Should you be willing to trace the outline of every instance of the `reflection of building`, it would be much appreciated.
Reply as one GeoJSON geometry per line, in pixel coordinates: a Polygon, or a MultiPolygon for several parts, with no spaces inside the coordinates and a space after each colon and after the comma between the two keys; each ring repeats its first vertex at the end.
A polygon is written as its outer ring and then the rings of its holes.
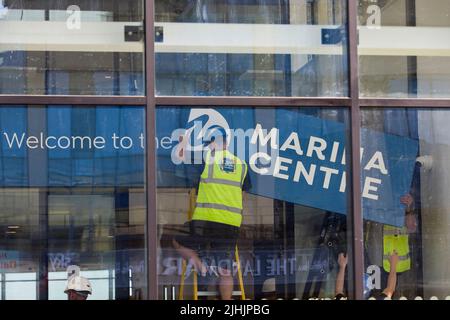
{"type": "MultiPolygon", "coordinates": [[[[260,0],[155,0],[155,16],[143,0],[14,1],[1,0],[0,9],[0,37],[0,299],[63,299],[64,270],[71,264],[77,264],[93,284],[93,299],[132,299],[163,298],[166,286],[179,290],[181,260],[173,251],[171,237],[187,231],[185,225],[201,169],[172,161],[180,133],[192,128],[189,143],[197,147],[196,160],[201,159],[201,143],[208,129],[227,125],[234,135],[231,148],[240,143],[244,145],[242,158],[251,163],[250,156],[257,154],[250,166],[251,188],[244,198],[243,224],[238,242],[247,297],[259,299],[264,281],[275,278],[277,296],[284,298],[334,297],[338,251],[351,253],[346,279],[365,279],[368,275],[351,273],[383,265],[383,225],[403,226],[405,206],[399,200],[406,192],[413,195],[417,232],[409,234],[412,268],[399,277],[396,296],[450,296],[448,261],[448,209],[447,190],[449,84],[450,80],[450,0],[397,0],[296,0],[282,1],[260,0]],[[416,165],[416,156],[431,156],[433,163],[431,170],[416,165]],[[265,129],[252,143],[255,128],[265,129]],[[155,25],[155,46],[151,45],[155,25]]],[[[351,298],[362,298],[362,283],[347,281],[345,287],[351,298]]]]}

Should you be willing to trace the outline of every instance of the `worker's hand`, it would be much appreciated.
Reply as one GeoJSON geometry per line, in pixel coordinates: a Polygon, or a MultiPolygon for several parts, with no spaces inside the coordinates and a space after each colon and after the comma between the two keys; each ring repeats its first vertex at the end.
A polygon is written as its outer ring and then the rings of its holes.
{"type": "Polygon", "coordinates": [[[394,250],[395,251],[391,254],[389,259],[390,261],[391,268],[395,268],[397,265],[399,261],[399,257],[397,252],[394,250]]]}
{"type": "Polygon", "coordinates": [[[187,143],[188,140],[186,135],[180,135],[178,140],[179,142],[177,149],[176,155],[179,160],[183,160],[185,156],[185,151],[187,143]]]}
{"type": "Polygon", "coordinates": [[[340,268],[345,268],[348,262],[348,256],[346,254],[342,253],[341,252],[338,256],[338,264],[340,268]]]}
{"type": "Polygon", "coordinates": [[[409,211],[413,210],[414,208],[414,200],[411,194],[406,194],[400,198],[400,202],[406,206],[406,210],[409,211]]]}

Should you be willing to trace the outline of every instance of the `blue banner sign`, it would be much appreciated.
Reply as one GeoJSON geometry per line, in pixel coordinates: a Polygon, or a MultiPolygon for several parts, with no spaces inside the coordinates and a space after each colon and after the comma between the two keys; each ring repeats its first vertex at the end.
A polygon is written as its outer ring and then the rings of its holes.
{"type": "MultiPolygon", "coordinates": [[[[198,177],[191,168],[201,164],[205,151],[203,144],[214,127],[222,127],[228,132],[230,137],[228,150],[248,163],[251,185],[249,192],[257,195],[338,213],[344,214],[348,213],[348,199],[347,195],[349,179],[348,173],[349,153],[346,149],[349,133],[344,119],[322,119],[294,109],[253,109],[249,108],[235,109],[231,108],[203,109],[162,108],[157,110],[158,181],[159,187],[192,187],[198,177]],[[182,150],[183,160],[179,155],[182,150]]],[[[404,206],[400,202],[400,197],[409,192],[418,150],[418,142],[408,138],[362,129],[361,165],[362,169],[361,181],[364,217],[369,220],[402,227],[404,223],[404,206]]]]}
{"type": "MultiPolygon", "coordinates": [[[[342,214],[348,213],[349,199],[348,194],[350,177],[349,172],[348,127],[345,112],[313,109],[267,108],[158,108],[156,113],[157,183],[158,187],[190,188],[196,185],[205,152],[204,140],[209,140],[214,128],[223,128],[230,135],[228,150],[248,163],[252,194],[342,214]]],[[[17,107],[3,107],[0,113],[0,166],[5,169],[0,172],[0,186],[8,187],[87,186],[144,186],[145,172],[145,150],[144,109],[135,107],[74,108],[61,106],[36,109],[17,107]],[[30,166],[31,161],[38,170],[30,166]]],[[[418,148],[418,141],[396,135],[362,129],[361,178],[364,217],[370,220],[402,227],[404,220],[404,206],[400,202],[401,197],[410,191],[418,148]]]]}

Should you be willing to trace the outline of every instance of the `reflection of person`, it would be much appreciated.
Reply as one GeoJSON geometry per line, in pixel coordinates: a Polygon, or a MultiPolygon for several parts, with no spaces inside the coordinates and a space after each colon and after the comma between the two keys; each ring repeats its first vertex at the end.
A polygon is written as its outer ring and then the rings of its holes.
{"type": "Polygon", "coordinates": [[[247,164],[227,150],[228,142],[226,130],[221,128],[216,130],[208,142],[209,150],[206,155],[203,171],[201,174],[196,204],[192,219],[189,223],[190,233],[189,237],[177,237],[173,239],[173,245],[180,255],[192,262],[201,275],[205,275],[209,272],[219,276],[219,289],[222,299],[227,300],[231,299],[233,288],[233,278],[232,274],[233,258],[242,220],[243,202],[243,195],[242,191],[248,187],[249,183],[247,179],[247,164]],[[205,265],[199,257],[198,251],[204,251],[208,247],[217,264],[217,270],[211,266],[205,265]]]}
{"type": "Polygon", "coordinates": [[[79,275],[79,266],[69,266],[67,270],[68,276],[66,287],[64,291],[68,296],[68,300],[87,300],[89,294],[92,294],[92,289],[90,281],[86,278],[79,275]]]}

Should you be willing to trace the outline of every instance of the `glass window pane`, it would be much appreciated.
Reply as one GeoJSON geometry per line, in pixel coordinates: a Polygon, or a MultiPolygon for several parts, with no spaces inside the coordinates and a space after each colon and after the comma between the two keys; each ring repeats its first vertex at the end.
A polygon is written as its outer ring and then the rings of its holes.
{"type": "Polygon", "coordinates": [[[359,0],[359,46],[360,86],[361,96],[367,97],[420,98],[450,98],[450,0],[437,0],[431,1],[419,0],[373,1],[359,0]]]}
{"type": "MultiPolygon", "coordinates": [[[[296,108],[194,108],[160,107],[156,114],[157,142],[157,202],[160,240],[159,263],[160,299],[189,299],[193,297],[194,272],[198,273],[197,279],[199,299],[217,297],[219,280],[214,271],[218,272],[225,281],[229,280],[223,270],[233,271],[233,297],[241,299],[241,284],[248,299],[270,298],[305,299],[313,297],[334,298],[336,293],[351,294],[351,266],[339,268],[338,253],[347,253],[347,257],[351,256],[351,229],[347,227],[347,156],[345,147],[348,140],[348,112],[344,109],[296,108]],[[189,263],[183,274],[183,259],[189,263]],[[236,242],[240,264],[236,260],[236,242]],[[239,282],[239,271],[243,277],[243,283],[239,282]],[[213,140],[207,147],[203,144],[213,140]]],[[[220,288],[231,289],[224,282],[220,288]]]]}
{"type": "Polygon", "coordinates": [[[5,274],[5,296],[6,300],[35,300],[37,293],[37,288],[36,273],[17,273],[13,274],[5,274]]]}
{"type": "Polygon", "coordinates": [[[118,0],[106,1],[95,0],[91,1],[80,0],[76,1],[59,0],[55,1],[40,0],[36,1],[24,1],[6,0],[0,2],[0,30],[8,30],[0,34],[0,94],[74,95],[144,95],[144,38],[143,27],[144,13],[142,0],[122,1],[118,0]]]}
{"type": "Polygon", "coordinates": [[[174,1],[156,0],[155,24],[156,28],[156,95],[193,96],[315,96],[340,97],[348,95],[347,68],[347,28],[346,1],[341,0],[295,1],[270,1],[266,0],[250,1],[239,0],[225,1],[210,0],[192,1],[178,0],[174,1]]]}
{"type": "Polygon", "coordinates": [[[448,166],[450,155],[448,122],[450,118],[450,110],[431,109],[367,109],[363,111],[362,145],[365,154],[369,150],[368,156],[363,157],[365,182],[363,195],[365,255],[366,260],[365,265],[372,275],[374,294],[379,296],[383,291],[397,299],[403,296],[412,299],[419,296],[427,300],[434,296],[442,300],[450,295],[450,274],[448,269],[449,227],[450,207],[448,193],[448,166]],[[377,138],[368,140],[365,134],[377,131],[377,138]],[[370,161],[373,149],[379,150],[379,154],[370,161]],[[396,283],[389,281],[391,277],[396,283]]]}
{"type": "Polygon", "coordinates": [[[50,272],[48,276],[49,278],[49,280],[66,280],[67,278],[67,273],[65,272],[50,272]]]}
{"type": "Polygon", "coordinates": [[[36,274],[34,273],[6,273],[5,276],[5,281],[30,281],[36,280],[36,274]]]}
{"type": "MultiPolygon", "coordinates": [[[[90,281],[93,288],[95,288],[92,294],[89,298],[89,300],[105,300],[114,299],[114,297],[109,294],[113,292],[109,281],[113,278],[110,279],[108,270],[101,270],[99,271],[86,271],[81,274],[86,277],[90,280],[90,281]]],[[[63,280],[53,280],[49,281],[49,300],[67,300],[67,296],[64,292],[66,286],[67,280],[67,274],[64,272],[60,273],[56,273],[59,275],[53,275],[53,278],[63,278],[63,280]]]]}
{"type": "MultiPolygon", "coordinates": [[[[67,296],[64,292],[67,283],[67,279],[63,279],[65,280],[53,280],[49,281],[49,294],[48,299],[51,300],[68,300],[67,296]]],[[[63,275],[66,275],[65,271],[63,275]]]]}
{"type": "Polygon", "coordinates": [[[96,279],[98,280],[93,280],[91,281],[92,287],[97,289],[93,291],[92,295],[89,300],[109,300],[109,293],[110,291],[109,284],[110,286],[109,279],[96,279]]]}
{"type": "Polygon", "coordinates": [[[145,184],[145,108],[136,106],[117,107],[89,106],[78,107],[66,106],[1,106],[0,111],[0,125],[2,129],[0,160],[0,272],[5,273],[5,299],[53,299],[66,300],[68,296],[63,292],[67,282],[67,267],[74,264],[80,267],[80,275],[90,280],[94,292],[88,299],[145,299],[147,295],[145,248],[146,207],[145,184]]]}

